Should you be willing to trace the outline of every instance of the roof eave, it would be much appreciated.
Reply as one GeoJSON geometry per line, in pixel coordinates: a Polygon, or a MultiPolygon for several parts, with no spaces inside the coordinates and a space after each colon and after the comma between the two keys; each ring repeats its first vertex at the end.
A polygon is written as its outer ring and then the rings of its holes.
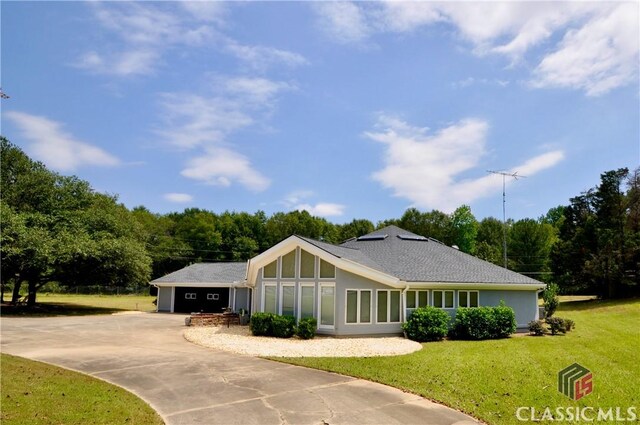
{"type": "Polygon", "coordinates": [[[404,284],[408,285],[410,289],[416,288],[435,289],[474,289],[497,290],[509,290],[532,291],[540,290],[545,288],[547,284],[541,283],[499,283],[469,282],[403,282],[404,284]]]}

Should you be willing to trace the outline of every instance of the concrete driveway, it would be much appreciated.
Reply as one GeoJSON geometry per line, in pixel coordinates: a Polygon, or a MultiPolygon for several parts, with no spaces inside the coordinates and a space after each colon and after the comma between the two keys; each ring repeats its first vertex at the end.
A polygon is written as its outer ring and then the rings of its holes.
{"type": "Polygon", "coordinates": [[[2,318],[0,339],[2,352],[58,365],[104,379],[132,391],[150,404],[164,419],[167,424],[434,424],[470,424],[478,422],[464,414],[390,387],[344,376],[199,347],[183,340],[184,316],[164,314],[120,314],[122,315],[43,318],[2,318]]]}

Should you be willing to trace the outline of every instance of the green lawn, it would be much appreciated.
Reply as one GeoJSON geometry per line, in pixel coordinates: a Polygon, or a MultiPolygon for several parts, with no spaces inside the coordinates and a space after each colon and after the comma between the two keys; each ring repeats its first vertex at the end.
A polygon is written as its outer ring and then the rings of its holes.
{"type": "Polygon", "coordinates": [[[0,421],[3,425],[46,424],[84,425],[88,423],[95,424],[130,424],[134,425],[163,424],[162,420],[152,408],[130,392],[89,376],[42,363],[8,355],[1,354],[1,393],[2,397],[0,421]]]}
{"type": "Polygon", "coordinates": [[[640,374],[640,299],[623,301],[604,301],[590,300],[563,302],[555,316],[573,319],[577,328],[564,336],[515,336],[504,340],[482,341],[449,341],[426,343],[421,351],[408,355],[393,357],[359,358],[292,358],[283,360],[295,364],[326,370],[379,382],[421,395],[470,414],[490,424],[510,424],[519,423],[515,416],[516,409],[521,406],[530,406],[541,412],[546,407],[592,406],[599,408],[640,406],[640,392],[637,387],[640,374]],[[594,392],[575,402],[557,391],[557,372],[575,362],[579,363],[593,372],[594,392]]]}
{"type": "Polygon", "coordinates": [[[28,309],[24,306],[15,307],[7,305],[3,305],[2,310],[2,315],[9,316],[43,316],[66,315],[110,314],[115,312],[132,310],[135,311],[155,311],[156,308],[153,302],[157,297],[146,295],[92,295],[58,294],[43,293],[38,295],[36,300],[38,305],[33,309],[28,309]]]}

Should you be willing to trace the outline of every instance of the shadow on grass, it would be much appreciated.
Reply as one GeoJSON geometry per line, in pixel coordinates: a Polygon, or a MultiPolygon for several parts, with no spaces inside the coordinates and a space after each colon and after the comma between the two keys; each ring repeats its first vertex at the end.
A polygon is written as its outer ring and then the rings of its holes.
{"type": "Polygon", "coordinates": [[[39,317],[62,316],[96,315],[105,314],[110,314],[118,312],[128,311],[124,309],[100,307],[66,303],[37,303],[32,308],[25,305],[18,305],[2,304],[1,309],[1,315],[9,317],[39,317]]]}
{"type": "Polygon", "coordinates": [[[560,303],[559,311],[579,311],[602,308],[613,307],[624,307],[628,305],[639,303],[640,298],[619,299],[609,299],[605,300],[597,299],[584,300],[564,301],[560,303]]]}

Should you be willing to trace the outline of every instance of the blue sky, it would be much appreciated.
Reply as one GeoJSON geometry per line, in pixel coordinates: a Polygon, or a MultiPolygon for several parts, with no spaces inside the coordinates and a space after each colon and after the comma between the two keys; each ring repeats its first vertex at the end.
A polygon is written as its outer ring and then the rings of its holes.
{"type": "Polygon", "coordinates": [[[219,212],[226,210],[275,212],[304,209],[338,223],[361,217],[375,221],[399,216],[409,207],[450,212],[463,203],[470,205],[477,218],[502,215],[502,180],[486,170],[504,170],[528,177],[507,183],[507,214],[511,218],[536,217],[598,183],[600,172],[621,167],[635,168],[640,164],[639,3],[603,2],[565,3],[297,2],[137,2],[2,2],[2,90],[11,97],[2,101],[2,134],[52,169],[86,179],[99,191],[115,193],[126,206],[144,205],[159,214],[195,206],[219,212]]]}

